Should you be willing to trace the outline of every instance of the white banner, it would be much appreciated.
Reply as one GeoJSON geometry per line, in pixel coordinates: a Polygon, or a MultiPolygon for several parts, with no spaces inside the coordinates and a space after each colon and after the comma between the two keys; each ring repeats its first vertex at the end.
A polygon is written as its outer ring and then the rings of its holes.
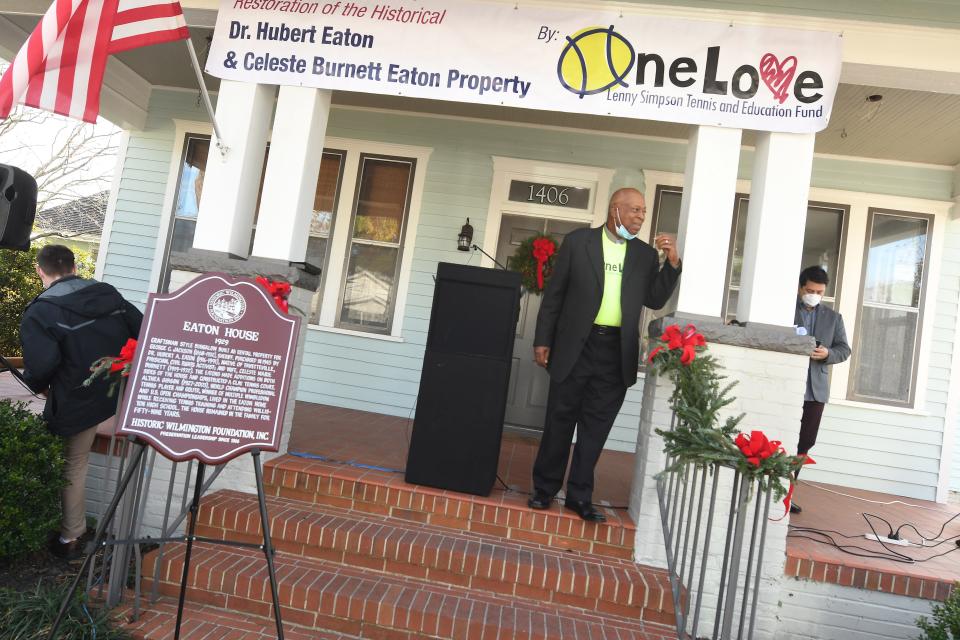
{"type": "Polygon", "coordinates": [[[382,4],[375,2],[316,2],[297,0],[222,0],[206,70],[219,78],[278,85],[291,85],[516,107],[783,132],[815,132],[827,127],[841,71],[841,37],[836,33],[766,28],[718,23],[524,5],[434,0],[405,4],[382,4]]]}

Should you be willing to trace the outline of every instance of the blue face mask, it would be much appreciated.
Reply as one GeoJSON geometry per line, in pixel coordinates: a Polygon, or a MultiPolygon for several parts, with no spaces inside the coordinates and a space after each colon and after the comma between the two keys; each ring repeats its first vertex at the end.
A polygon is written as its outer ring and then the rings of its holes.
{"type": "Polygon", "coordinates": [[[616,231],[619,236],[625,240],[631,240],[636,238],[638,234],[631,234],[622,224],[620,218],[619,212],[619,208],[615,209],[617,218],[616,231]]]}

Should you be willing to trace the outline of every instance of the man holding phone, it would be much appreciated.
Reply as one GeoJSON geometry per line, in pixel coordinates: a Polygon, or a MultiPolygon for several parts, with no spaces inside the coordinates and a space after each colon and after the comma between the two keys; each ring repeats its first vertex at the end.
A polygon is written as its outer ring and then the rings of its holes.
{"type": "Polygon", "coordinates": [[[574,433],[578,434],[570,468],[564,506],[590,522],[604,522],[605,516],[592,505],[595,467],[628,388],[636,382],[639,357],[640,314],[644,306],[658,310],[668,301],[677,284],[682,266],[674,237],[663,234],[656,236],[653,247],[637,237],[647,215],[644,195],[634,188],[617,189],[610,199],[605,226],[574,231],[567,236],[556,257],[554,272],[544,291],[536,327],[534,357],[537,364],[547,369],[551,378],[544,431],[533,471],[534,496],[527,502],[532,509],[548,509],[563,484],[574,433]],[[661,265],[657,250],[663,252],[666,261],[661,265]]]}
{"type": "MultiPolygon", "coordinates": [[[[795,325],[804,327],[806,334],[815,337],[816,347],[810,355],[800,434],[797,449],[798,455],[805,455],[815,445],[824,407],[829,397],[829,377],[828,366],[847,360],[851,353],[841,315],[832,309],[821,304],[829,279],[825,270],[818,266],[810,266],[800,273],[798,295],[795,317],[795,325]]],[[[803,509],[795,502],[791,504],[791,513],[800,513],[803,509]]]]}

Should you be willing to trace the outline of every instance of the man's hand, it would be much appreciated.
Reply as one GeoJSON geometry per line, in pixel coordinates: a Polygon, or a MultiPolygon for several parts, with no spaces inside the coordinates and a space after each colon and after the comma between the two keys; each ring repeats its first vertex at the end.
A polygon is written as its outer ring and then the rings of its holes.
{"type": "Polygon", "coordinates": [[[544,368],[548,365],[550,353],[550,348],[542,346],[534,346],[534,357],[536,364],[544,368]]]}
{"type": "Polygon", "coordinates": [[[829,354],[829,350],[824,346],[821,345],[816,347],[814,351],[810,355],[811,360],[820,361],[825,360],[829,354]]]}
{"type": "Polygon", "coordinates": [[[657,250],[663,251],[671,266],[675,268],[679,266],[680,261],[680,257],[676,247],[676,237],[670,234],[658,234],[654,240],[657,250]]]}

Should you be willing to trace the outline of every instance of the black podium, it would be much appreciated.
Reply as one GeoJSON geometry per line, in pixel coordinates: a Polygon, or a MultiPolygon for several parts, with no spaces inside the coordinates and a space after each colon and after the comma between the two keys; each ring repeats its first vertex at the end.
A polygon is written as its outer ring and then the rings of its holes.
{"type": "Polygon", "coordinates": [[[521,283],[520,275],[514,272],[440,262],[438,268],[429,331],[405,476],[406,482],[484,496],[489,495],[495,483],[519,310],[521,283]]]}

